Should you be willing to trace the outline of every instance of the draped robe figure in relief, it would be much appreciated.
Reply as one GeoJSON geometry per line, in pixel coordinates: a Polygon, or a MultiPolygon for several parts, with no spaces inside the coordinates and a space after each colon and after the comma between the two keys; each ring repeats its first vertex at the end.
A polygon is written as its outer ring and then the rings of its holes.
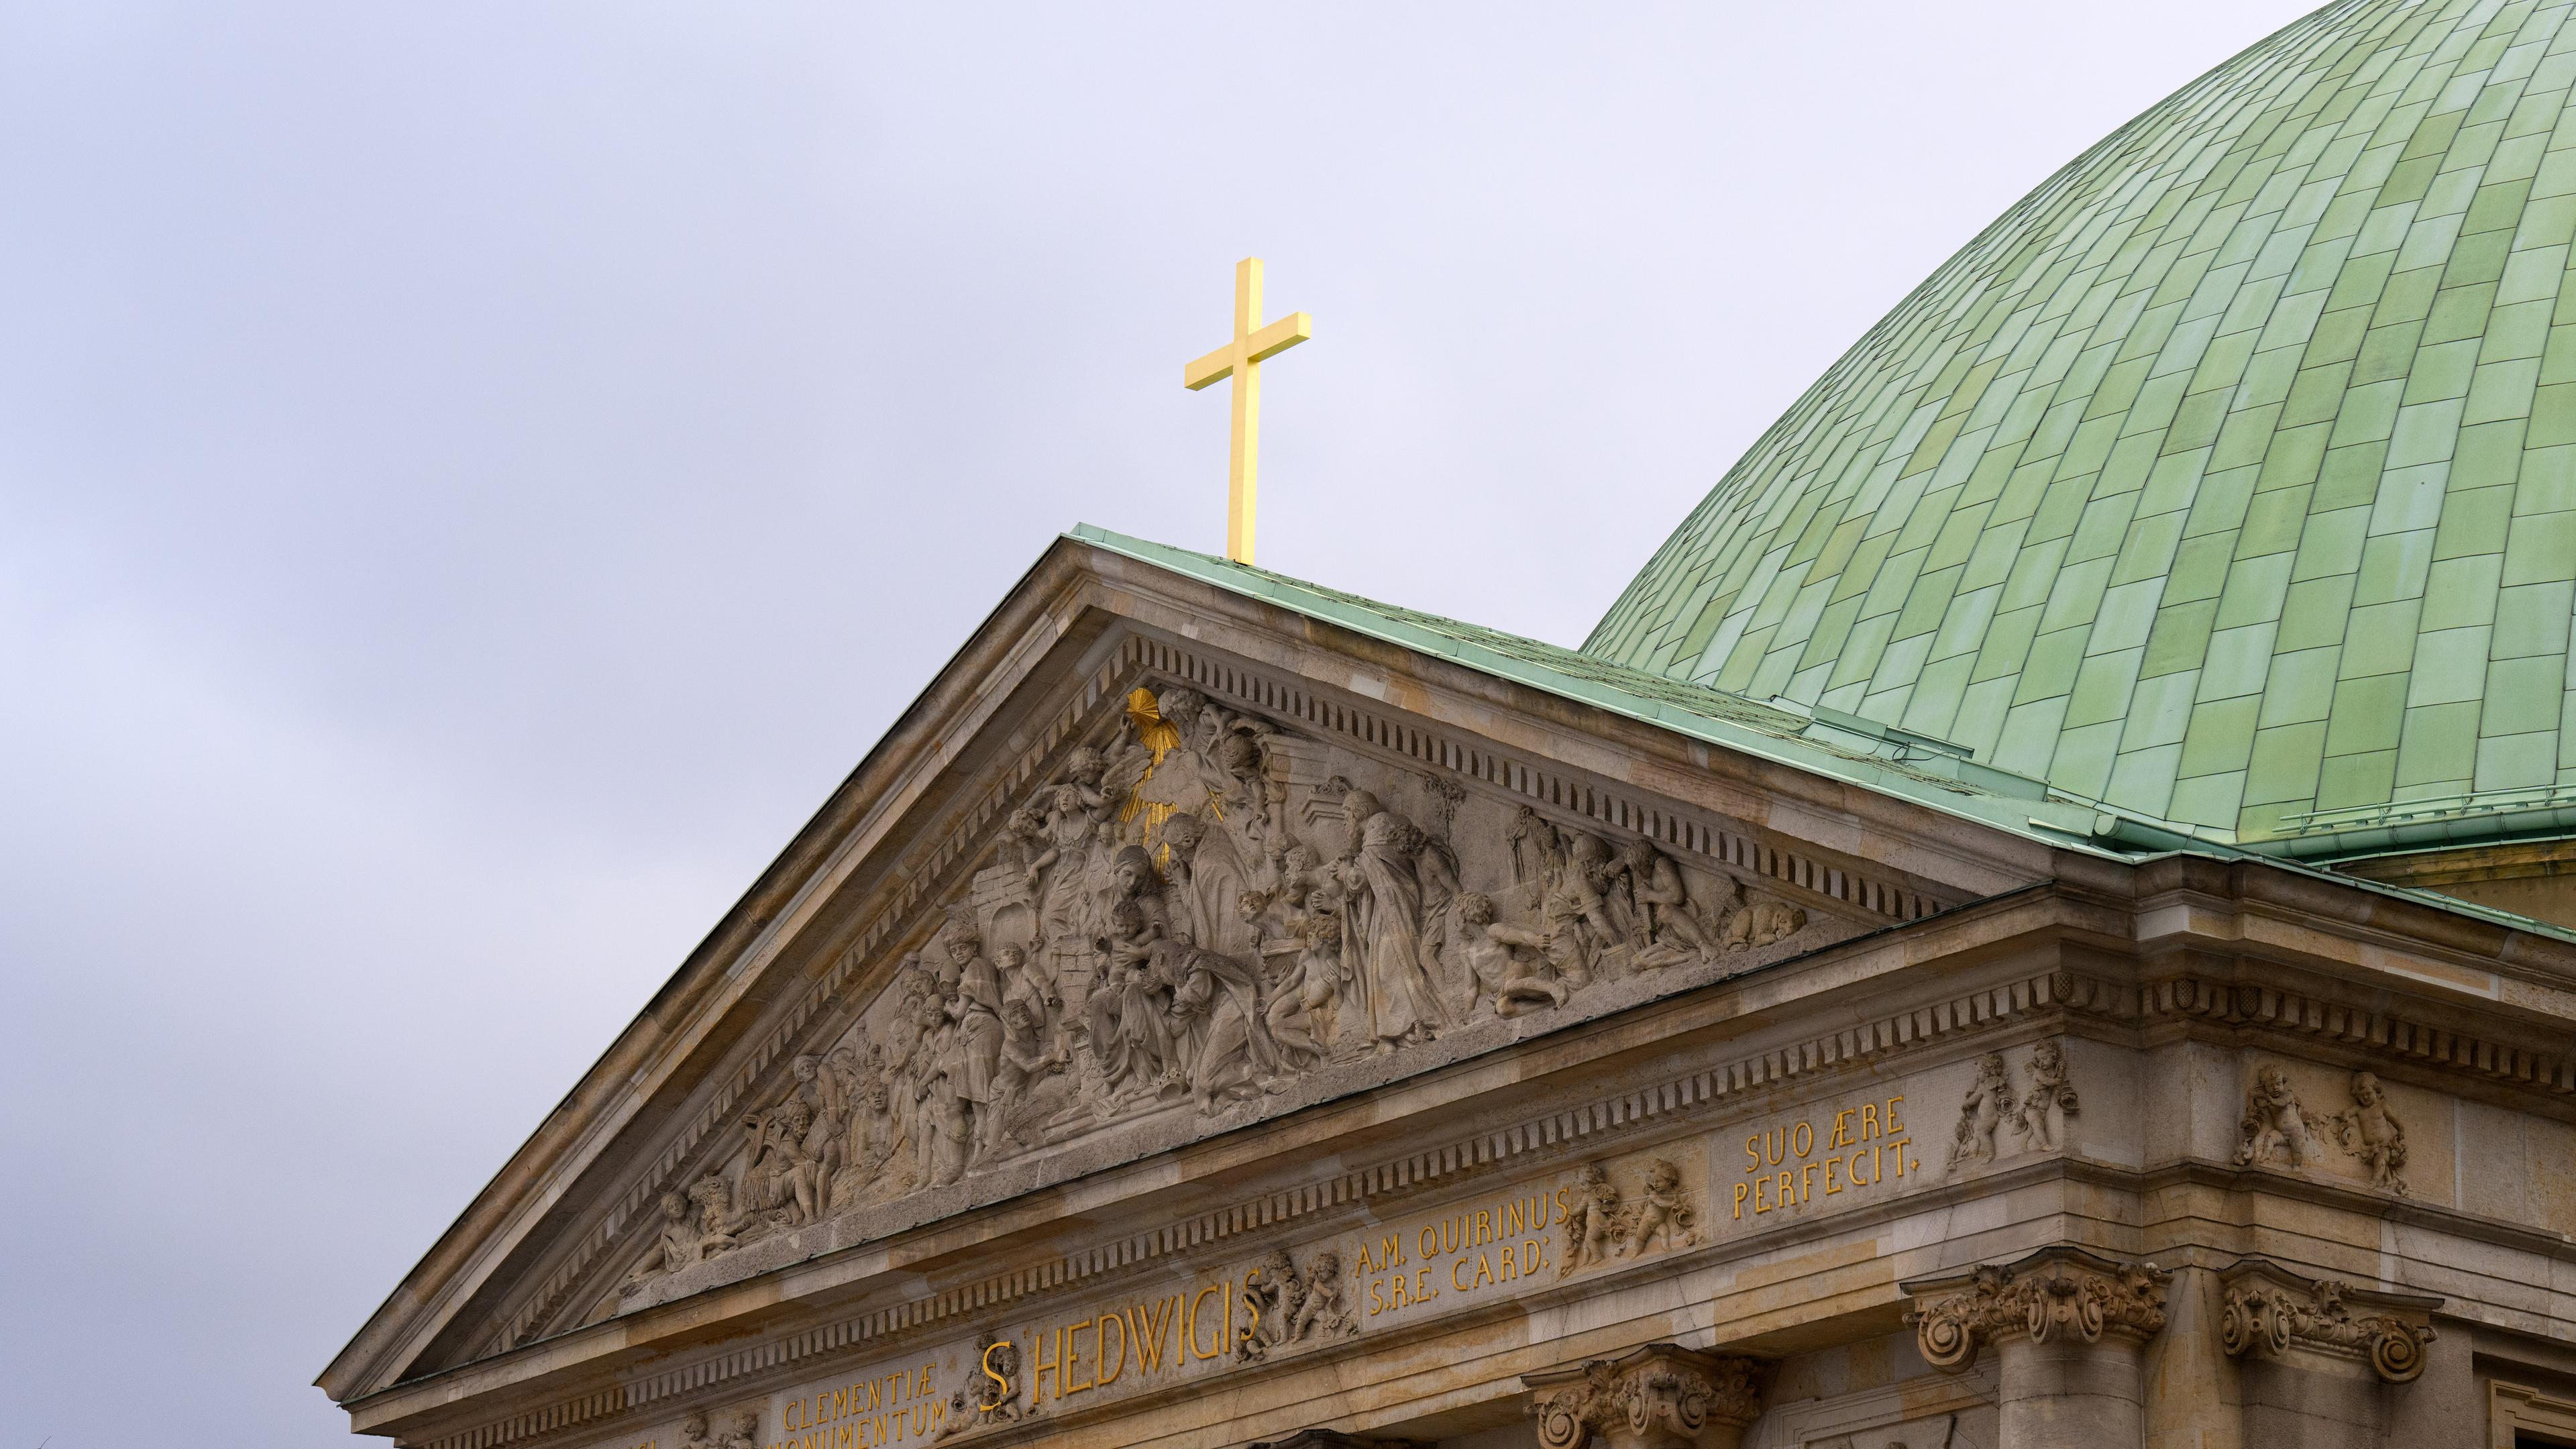
{"type": "Polygon", "coordinates": [[[839,1167],[831,1178],[826,1196],[831,1211],[839,1212],[910,1186],[909,1179],[894,1180],[883,1170],[898,1164],[894,1156],[899,1134],[892,1108],[884,1064],[877,1048],[843,1046],[828,1055],[823,1070],[837,1080],[849,1105],[838,1152],[839,1167]]]}
{"type": "Polygon", "coordinates": [[[1025,869],[1026,890],[1038,904],[1034,953],[1038,971],[1051,982],[1050,995],[1061,992],[1057,983],[1067,970],[1080,967],[1090,959],[1090,938],[1097,933],[1088,904],[1096,810],[1103,804],[1076,782],[1054,784],[1041,793],[1045,804],[1038,848],[1025,869]]]}
{"type": "Polygon", "coordinates": [[[925,1072],[929,1050],[923,1040],[927,1025],[937,1014],[923,1011],[924,996],[934,989],[917,953],[910,953],[899,964],[892,991],[896,1003],[889,1017],[885,1069],[897,1138],[911,1147],[911,1175],[916,1185],[927,1182],[929,1173],[929,1134],[921,1128],[915,1087],[925,1072]]]}
{"type": "Polygon", "coordinates": [[[914,1047],[913,1091],[916,1158],[922,1180],[931,1185],[947,1185],[961,1178],[971,1153],[972,1116],[963,1093],[964,1063],[957,1028],[949,1015],[945,991],[936,989],[916,996],[914,1007],[920,1031],[914,1047]]]}
{"type": "Polygon", "coordinates": [[[812,1221],[821,1214],[818,1165],[805,1151],[803,1143],[812,1124],[802,1099],[794,1094],[770,1110],[753,1114],[744,1122],[752,1140],[744,1171],[744,1207],[791,1225],[812,1221]]]}
{"type": "Polygon", "coordinates": [[[1604,950],[1623,939],[1623,929],[1614,918],[1602,888],[1600,872],[1611,856],[1605,842],[1587,833],[1575,832],[1564,838],[1562,860],[1554,866],[1543,890],[1540,927],[1549,939],[1548,956],[1569,990],[1582,990],[1602,967],[1604,950]]]}
{"type": "Polygon", "coordinates": [[[1214,1114],[1227,1101],[1256,1097],[1279,1076],[1281,1064],[1263,1015],[1253,963],[1178,941],[1162,941],[1154,945],[1156,975],[1170,982],[1174,1042],[1184,1045],[1190,1091],[1204,1113],[1214,1114]]]}
{"type": "Polygon", "coordinates": [[[957,1090],[976,1120],[976,1153],[985,1154],[997,1149],[1000,1114],[996,1108],[995,1085],[1004,1038],[1001,979],[996,968],[983,954],[971,927],[960,927],[948,943],[955,979],[945,1007],[956,1032],[962,1077],[957,1090]]]}
{"type": "Polygon", "coordinates": [[[1131,716],[1141,738],[1154,755],[1150,770],[1133,788],[1133,798],[1147,808],[1147,826],[1158,826],[1174,812],[1203,809],[1221,798],[1231,782],[1213,752],[1226,724],[1226,715],[1210,706],[1195,689],[1179,685],[1156,692],[1151,717],[1131,716]]]}
{"type": "Polygon", "coordinates": [[[1254,947],[1253,934],[1237,908],[1249,881],[1229,836],[1193,811],[1178,811],[1165,822],[1161,834],[1170,854],[1166,870],[1166,898],[1173,906],[1177,929],[1184,930],[1196,944],[1226,956],[1251,957],[1254,947]]]}
{"type": "Polygon", "coordinates": [[[1379,1051],[1391,1051],[1403,1043],[1426,1040],[1450,1023],[1425,961],[1421,929],[1422,893],[1415,859],[1422,845],[1418,831],[1402,817],[1384,809],[1371,792],[1348,786],[1341,795],[1348,837],[1337,873],[1347,894],[1345,953],[1352,959],[1371,1038],[1379,1051]]]}
{"type": "Polygon", "coordinates": [[[1096,943],[1105,973],[1088,1000],[1089,1034],[1111,1099],[1159,1090],[1171,1073],[1170,1038],[1163,1005],[1165,995],[1155,977],[1150,957],[1154,944],[1171,936],[1169,916],[1150,857],[1142,847],[1130,845],[1119,851],[1113,877],[1119,894],[1110,909],[1109,929],[1096,943]]]}

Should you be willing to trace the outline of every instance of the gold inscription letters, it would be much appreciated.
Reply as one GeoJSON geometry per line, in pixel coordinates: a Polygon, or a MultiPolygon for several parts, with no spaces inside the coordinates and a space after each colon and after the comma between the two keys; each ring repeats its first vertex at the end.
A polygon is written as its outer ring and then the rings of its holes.
{"type": "Polygon", "coordinates": [[[1745,1167],[1733,1188],[1732,1221],[1783,1211],[1801,1211],[1815,1203],[1850,1191],[1875,1187],[1891,1176],[1901,1179],[1921,1165],[1910,1153],[1910,1137],[1899,1115],[1905,1099],[1898,1095],[1834,1111],[1828,1119],[1795,1119],[1744,1138],[1745,1167]]]}
{"type": "Polygon", "coordinates": [[[1481,1294],[1556,1266],[1552,1246],[1546,1239],[1550,1228],[1563,1220],[1571,1186],[1550,1191],[1543,1187],[1526,1188],[1484,1206],[1462,1206],[1395,1232],[1360,1238],[1345,1258],[1359,1287],[1359,1309],[1364,1318],[1376,1319],[1434,1302],[1446,1294],[1481,1294]]]}
{"type": "Polygon", "coordinates": [[[1141,1378],[1171,1376],[1198,1362],[1228,1357],[1240,1332],[1235,1307],[1241,1291],[1231,1279],[1198,1282],[1188,1290],[1101,1311],[1082,1318],[1029,1329],[1024,1337],[1031,1407],[1107,1387],[1132,1373],[1141,1378]]]}
{"type": "Polygon", "coordinates": [[[938,1389],[934,1365],[924,1365],[916,1370],[898,1370],[788,1401],[779,1415],[783,1439],[771,1442],[765,1449],[870,1449],[912,1441],[925,1443],[941,1428],[947,1407],[938,1389]]]}

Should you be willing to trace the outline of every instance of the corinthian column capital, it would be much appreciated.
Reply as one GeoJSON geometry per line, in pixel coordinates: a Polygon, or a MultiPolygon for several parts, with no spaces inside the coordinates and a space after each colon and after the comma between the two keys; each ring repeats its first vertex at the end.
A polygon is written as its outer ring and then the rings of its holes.
{"type": "Polygon", "coordinates": [[[2006,1266],[1983,1265],[1968,1273],[1900,1284],[1917,1302],[1905,1321],[1916,1329],[1921,1356],[1936,1369],[1960,1373],[1972,1365],[1981,1346],[2026,1338],[2036,1343],[2067,1342],[2093,1344],[2110,1335],[2141,1342],[2165,1327],[2164,1293],[2172,1275],[2152,1264],[2125,1263],[2071,1247],[2049,1247],[2006,1266]]]}
{"type": "Polygon", "coordinates": [[[2220,1345],[2231,1357],[2259,1354],[2286,1361],[2307,1355],[2365,1363],[2379,1381],[2392,1384],[2409,1383],[2423,1373],[2426,1348],[2437,1336],[2428,1318],[2446,1300],[2435,1296],[2364,1289],[2336,1279],[2309,1279],[2265,1258],[2249,1257],[2220,1273],[2225,1296],[2220,1322],[2220,1345]]]}
{"type": "Polygon", "coordinates": [[[1761,1411],[1758,1361],[1744,1355],[1692,1350],[1669,1344],[1652,1344],[1620,1357],[1524,1376],[1543,1449],[1731,1449],[1761,1411]]]}

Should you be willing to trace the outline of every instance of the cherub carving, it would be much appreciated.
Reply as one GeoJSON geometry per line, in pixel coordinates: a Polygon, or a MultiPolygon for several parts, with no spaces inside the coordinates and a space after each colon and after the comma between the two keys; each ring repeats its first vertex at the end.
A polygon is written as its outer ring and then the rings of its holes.
{"type": "Polygon", "coordinates": [[[2407,1156],[2403,1124],[2388,1111],[2385,1090],[2372,1072],[2355,1072],[2348,1086],[2353,1106],[2332,1118],[2338,1142],[2347,1153],[2361,1160],[2369,1172],[2374,1185],[2403,1195],[2409,1190],[2400,1173],[2407,1156]]]}
{"type": "Polygon", "coordinates": [[[1248,1321],[1236,1346],[1236,1358],[1253,1363],[1265,1359],[1269,1351],[1293,1341],[1296,1317],[1306,1298],[1304,1283],[1286,1249],[1276,1247],[1264,1255],[1244,1277],[1241,1294],[1248,1321]]]}
{"type": "Polygon", "coordinates": [[[719,1443],[718,1449],[761,1449],[759,1434],[759,1410],[747,1408],[735,1411],[732,1416],[729,1431],[719,1443]]]}
{"type": "Polygon", "coordinates": [[[1651,1160],[1646,1182],[1635,1207],[1636,1221],[1620,1251],[1623,1256],[1641,1254],[1656,1246],[1659,1237],[1664,1247],[1693,1247],[1699,1243],[1695,1212],[1678,1167],[1669,1160],[1659,1158],[1651,1160]]]}
{"type": "Polygon", "coordinates": [[[1272,1040],[1294,1060],[1310,1067],[1330,1054],[1345,963],[1339,916],[1328,910],[1308,910],[1302,923],[1295,966],[1275,986],[1264,1015],[1272,1040]]]}
{"type": "Polygon", "coordinates": [[[2054,1040],[2044,1040],[2035,1045],[2029,1063],[2030,1087],[2021,1099],[2015,1127],[2027,1151],[2055,1151],[2063,1144],[2066,1119],[2078,1114],[2078,1097],[2068,1082],[2069,1073],[2061,1045],[2054,1040]]]}
{"type": "Polygon", "coordinates": [[[1242,1286],[1242,1299],[1248,1321],[1235,1346],[1238,1360],[1260,1362],[1276,1349],[1321,1336],[1349,1336],[1358,1331],[1345,1299],[1339,1256],[1331,1252],[1319,1253],[1302,1273],[1286,1249],[1272,1249],[1247,1273],[1242,1286]]]}
{"type": "Polygon", "coordinates": [[[2259,1069],[2254,1085],[2248,1090],[2245,1113],[2240,1123],[2240,1144],[2233,1158],[2238,1166],[2263,1165],[2279,1157],[2296,1169],[2321,1154],[2321,1148],[2285,1074],[2278,1066],[2267,1065],[2259,1069]]]}
{"type": "Polygon", "coordinates": [[[1617,1219],[1622,1197],[1602,1166],[1596,1163],[1582,1167],[1572,1203],[1567,1206],[1564,1224],[1566,1242],[1558,1275],[1569,1276],[1580,1267],[1607,1262],[1619,1246],[1617,1219]]]}
{"type": "Polygon", "coordinates": [[[688,1197],[679,1191],[665,1191],[658,1200],[662,1219],[655,1242],[621,1286],[620,1296],[632,1296],[654,1279],[700,1261],[700,1231],[688,1197]]]}
{"type": "Polygon", "coordinates": [[[1290,1335],[1292,1341],[1305,1341],[1319,1334],[1327,1336],[1354,1336],[1360,1330],[1346,1300],[1340,1260],[1336,1252],[1326,1251],[1316,1255],[1303,1277],[1304,1299],[1296,1311],[1290,1335]]]}
{"type": "Polygon", "coordinates": [[[1470,1014],[1480,1001],[1490,999],[1498,1016],[1511,1017],[1539,1008],[1563,1004],[1569,994],[1544,956],[1550,941],[1544,932],[1497,922],[1495,903],[1485,892],[1465,892],[1459,897],[1457,911],[1459,949],[1467,968],[1470,1014]]]}
{"type": "Polygon", "coordinates": [[[681,1449],[718,1449],[711,1437],[707,1413],[703,1410],[692,1410],[685,1416],[682,1427],[683,1438],[681,1449]]]}
{"type": "Polygon", "coordinates": [[[2017,1105],[2001,1053],[1989,1053],[1980,1058],[1975,1076],[1963,1096],[1945,1171],[1954,1172],[1968,1164],[1993,1162],[1996,1155],[1997,1128],[2016,1114],[2017,1105]]]}
{"type": "Polygon", "coordinates": [[[978,1336],[973,1356],[966,1368],[966,1383],[951,1392],[933,1442],[943,1441],[988,1425],[1018,1420],[1022,1415],[1020,1380],[1021,1354],[1015,1343],[988,1330],[978,1336]]]}

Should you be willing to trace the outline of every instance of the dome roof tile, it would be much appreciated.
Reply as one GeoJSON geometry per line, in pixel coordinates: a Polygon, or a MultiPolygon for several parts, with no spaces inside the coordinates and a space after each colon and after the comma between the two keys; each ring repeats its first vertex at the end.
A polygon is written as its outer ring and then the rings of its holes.
{"type": "Polygon", "coordinates": [[[2317,11],[2202,77],[2079,157],[1982,233],[1871,330],[1751,448],[1631,583],[1584,647],[1599,658],[1764,699],[1783,696],[1954,741],[1987,762],[2130,811],[2259,840],[2576,804],[2568,642],[2576,601],[2576,288],[2567,283],[2576,223],[2576,7],[2525,0],[2345,0],[2317,11]]]}

